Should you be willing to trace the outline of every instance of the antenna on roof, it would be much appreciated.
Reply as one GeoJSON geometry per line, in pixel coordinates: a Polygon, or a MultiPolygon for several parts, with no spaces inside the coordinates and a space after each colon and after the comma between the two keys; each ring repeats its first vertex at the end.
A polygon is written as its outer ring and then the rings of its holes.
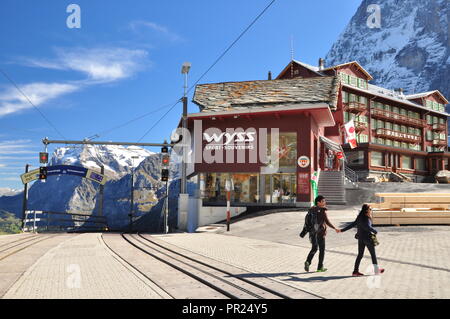
{"type": "Polygon", "coordinates": [[[293,64],[294,56],[294,39],[292,34],[291,36],[291,78],[295,77],[294,76],[293,64]]]}

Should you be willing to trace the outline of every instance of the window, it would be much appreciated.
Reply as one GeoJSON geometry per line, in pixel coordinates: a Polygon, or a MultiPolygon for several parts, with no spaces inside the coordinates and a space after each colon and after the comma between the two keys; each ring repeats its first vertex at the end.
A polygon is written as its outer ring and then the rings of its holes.
{"type": "Polygon", "coordinates": [[[267,134],[267,141],[268,145],[267,150],[268,154],[267,155],[269,159],[271,156],[270,152],[272,151],[274,155],[277,151],[279,154],[279,161],[278,165],[281,167],[297,167],[297,132],[279,132],[279,141],[278,150],[272,149],[271,144],[271,134],[267,134]]]}
{"type": "Polygon", "coordinates": [[[437,110],[438,112],[439,108],[439,104],[437,102],[433,101],[433,110],[437,110]]]}
{"type": "Polygon", "coordinates": [[[357,136],[357,142],[360,143],[368,143],[369,137],[367,134],[360,134],[358,135],[357,136]]]}
{"type": "Polygon", "coordinates": [[[426,103],[426,107],[428,108],[432,108],[433,106],[433,102],[429,100],[427,100],[426,103]]]}
{"type": "Polygon", "coordinates": [[[367,98],[362,96],[359,96],[359,102],[363,104],[367,107],[367,98]]]}
{"type": "Polygon", "coordinates": [[[392,130],[393,126],[394,125],[390,122],[385,122],[385,128],[391,130],[392,130]]]}
{"type": "Polygon", "coordinates": [[[426,163],[425,158],[415,158],[415,166],[416,170],[420,170],[425,171],[426,169],[426,163]]]}
{"type": "Polygon", "coordinates": [[[381,120],[377,120],[377,128],[384,128],[384,122],[381,120]]]}
{"type": "Polygon", "coordinates": [[[393,141],[388,139],[387,140],[386,138],[385,143],[387,146],[392,146],[393,145],[393,141]]]}
{"type": "Polygon", "coordinates": [[[407,127],[403,125],[400,127],[400,131],[403,133],[407,133],[407,127]]]}
{"type": "Polygon", "coordinates": [[[414,134],[420,136],[422,135],[421,130],[422,129],[415,128],[414,130],[414,134]]]}
{"type": "Polygon", "coordinates": [[[393,143],[394,147],[400,147],[400,143],[398,141],[394,141],[393,143]]]}
{"type": "Polygon", "coordinates": [[[208,201],[226,201],[226,195],[225,186],[226,180],[231,179],[233,182],[234,188],[233,195],[231,199],[232,202],[243,203],[241,202],[249,203],[258,202],[259,194],[259,178],[258,174],[240,174],[218,173],[205,174],[205,187],[202,191],[202,197],[208,201]]]}
{"type": "Polygon", "coordinates": [[[345,111],[344,114],[344,122],[346,123],[350,121],[349,114],[350,113],[345,111]]]}
{"type": "Polygon", "coordinates": [[[365,158],[365,154],[364,151],[355,151],[351,152],[347,152],[346,155],[349,167],[350,166],[364,165],[365,158]]]}
{"type": "Polygon", "coordinates": [[[401,148],[407,149],[408,147],[408,143],[402,142],[401,144],[401,148]]]}
{"type": "Polygon", "coordinates": [[[349,94],[349,102],[355,102],[356,100],[356,96],[353,94],[349,94]]]}
{"type": "Polygon", "coordinates": [[[402,156],[402,168],[407,169],[412,169],[412,158],[408,156],[402,156]]]}
{"type": "Polygon", "coordinates": [[[384,167],[385,166],[384,153],[380,152],[371,152],[371,165],[376,166],[380,166],[384,167]]]}
{"type": "Polygon", "coordinates": [[[406,116],[407,116],[407,111],[404,109],[400,109],[400,114],[406,116]]]}
{"type": "Polygon", "coordinates": [[[399,112],[399,108],[398,107],[394,107],[392,108],[393,112],[398,114],[399,112]]]}
{"type": "Polygon", "coordinates": [[[349,93],[344,91],[342,91],[343,95],[343,103],[348,103],[349,101],[349,93]]]}
{"type": "Polygon", "coordinates": [[[432,117],[431,115],[427,115],[426,117],[427,123],[428,124],[430,125],[433,124],[432,117]]]}
{"type": "Polygon", "coordinates": [[[357,78],[352,76],[350,76],[350,82],[351,80],[350,84],[354,86],[357,86],[357,78]]]}
{"type": "Polygon", "coordinates": [[[394,124],[393,126],[393,130],[395,131],[399,131],[399,125],[398,124],[394,124]]]}
{"type": "Polygon", "coordinates": [[[441,118],[439,118],[439,124],[445,124],[445,119],[441,118]]]}
{"type": "Polygon", "coordinates": [[[439,138],[440,140],[444,140],[445,142],[446,138],[446,134],[444,133],[440,133],[439,138]]]}
{"type": "Polygon", "coordinates": [[[438,124],[439,122],[439,121],[438,117],[433,116],[432,119],[432,123],[434,124],[438,124]]]}

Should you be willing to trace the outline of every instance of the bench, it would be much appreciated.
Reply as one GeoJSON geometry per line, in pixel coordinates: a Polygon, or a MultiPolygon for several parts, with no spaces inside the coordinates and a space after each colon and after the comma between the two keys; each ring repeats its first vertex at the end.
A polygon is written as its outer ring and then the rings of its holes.
{"type": "Polygon", "coordinates": [[[419,224],[423,225],[450,224],[450,193],[378,193],[374,195],[379,198],[379,203],[370,204],[373,209],[373,221],[374,225],[394,225],[419,224]]]}

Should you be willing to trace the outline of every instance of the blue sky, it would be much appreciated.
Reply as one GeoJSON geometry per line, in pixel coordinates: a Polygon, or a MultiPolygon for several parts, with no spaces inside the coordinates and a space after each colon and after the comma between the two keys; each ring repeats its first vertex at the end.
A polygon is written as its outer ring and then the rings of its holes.
{"type": "MultiPolygon", "coordinates": [[[[266,0],[195,0],[191,1],[107,0],[2,0],[0,4],[0,69],[4,71],[45,115],[65,138],[79,140],[99,134],[97,140],[136,141],[169,109],[161,106],[173,105],[183,94],[183,78],[180,72],[182,63],[188,61],[193,64],[188,78],[191,86],[270,1],[266,0]],[[69,15],[65,10],[72,2],[81,8],[81,29],[69,29],[65,23],[69,15]],[[108,130],[158,108],[158,111],[120,129],[108,130]]],[[[333,43],[344,29],[362,0],[337,1],[333,0],[277,0],[254,26],[199,83],[266,79],[269,69],[275,77],[290,61],[291,36],[294,40],[294,58],[316,65],[319,57],[324,57],[333,43]]],[[[43,150],[42,138],[58,139],[62,138],[20,94],[4,76],[0,73],[0,187],[21,188],[20,176],[26,163],[38,168],[38,152],[43,150]]],[[[180,103],[141,141],[146,142],[161,142],[170,136],[171,131],[178,123],[182,108],[180,103]]],[[[198,112],[198,107],[190,102],[188,112],[198,112]]]]}

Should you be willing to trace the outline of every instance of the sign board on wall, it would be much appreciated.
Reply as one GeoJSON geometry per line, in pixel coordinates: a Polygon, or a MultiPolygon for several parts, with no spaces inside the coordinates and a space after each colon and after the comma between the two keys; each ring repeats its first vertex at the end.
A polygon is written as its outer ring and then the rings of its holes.
{"type": "Polygon", "coordinates": [[[301,194],[309,194],[310,192],[310,174],[308,173],[298,173],[297,183],[298,187],[298,193],[301,194]]]}

